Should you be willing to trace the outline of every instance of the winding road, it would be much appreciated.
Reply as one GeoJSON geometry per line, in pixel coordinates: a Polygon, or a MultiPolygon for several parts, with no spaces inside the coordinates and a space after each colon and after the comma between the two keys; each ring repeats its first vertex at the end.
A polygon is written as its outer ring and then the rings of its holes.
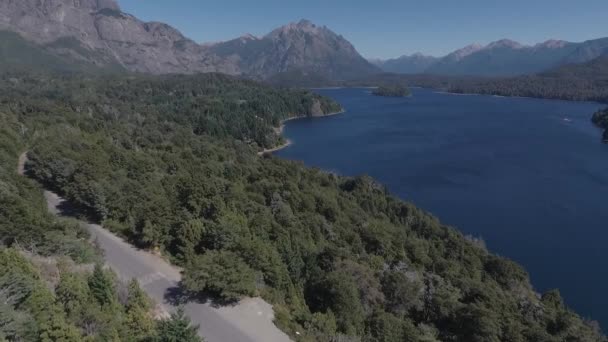
{"type": "MultiPolygon", "coordinates": [[[[242,301],[237,305],[228,307],[215,307],[207,303],[188,302],[184,306],[185,311],[195,325],[199,325],[199,334],[208,342],[289,342],[290,338],[273,324],[274,313],[271,305],[259,298],[249,298],[242,301]]],[[[111,233],[99,225],[93,223],[81,221],[82,225],[86,227],[97,244],[103,251],[106,264],[125,280],[137,279],[141,286],[151,298],[155,300],[164,316],[168,316],[170,312],[174,311],[177,307],[173,300],[169,300],[170,294],[175,293],[181,278],[181,271],[158,256],[136,248],[111,233]]],[[[65,203],[64,199],[51,191],[45,190],[44,195],[50,212],[59,216],[66,215],[60,209],[65,203]]],[[[25,165],[27,161],[27,153],[23,153],[19,159],[18,171],[21,175],[25,175],[25,165]]]]}

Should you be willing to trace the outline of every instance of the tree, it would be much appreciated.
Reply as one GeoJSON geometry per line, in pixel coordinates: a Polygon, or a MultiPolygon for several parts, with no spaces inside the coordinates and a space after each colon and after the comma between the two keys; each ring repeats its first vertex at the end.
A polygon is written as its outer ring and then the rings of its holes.
{"type": "Polygon", "coordinates": [[[154,335],[156,326],[155,322],[150,312],[152,305],[151,301],[138,284],[137,280],[133,279],[129,284],[128,289],[128,296],[126,321],[127,331],[129,335],[133,340],[138,341],[144,340],[154,335]]]}
{"type": "Polygon", "coordinates": [[[77,314],[80,310],[82,305],[86,305],[89,294],[89,287],[84,279],[76,274],[70,273],[63,273],[55,290],[55,294],[58,301],[63,305],[64,309],[68,315],[77,314]]]}
{"type": "Polygon", "coordinates": [[[158,342],[203,342],[204,340],[197,335],[198,326],[192,326],[189,318],[185,314],[183,308],[179,308],[176,312],[171,315],[170,319],[161,321],[158,328],[158,342]]]}
{"type": "Polygon", "coordinates": [[[152,307],[152,303],[150,299],[147,295],[141,288],[137,280],[133,278],[129,283],[128,287],[127,310],[130,310],[135,308],[139,308],[145,311],[149,311],[152,307]]]}
{"type": "Polygon", "coordinates": [[[41,325],[40,342],[78,342],[83,341],[77,329],[73,326],[69,324],[60,316],[56,315],[51,318],[51,320],[41,325]]]}
{"type": "Polygon", "coordinates": [[[417,274],[413,272],[408,273],[405,271],[387,271],[382,280],[382,290],[385,295],[388,309],[391,313],[398,314],[407,314],[411,309],[421,310],[423,305],[422,296],[422,289],[423,285],[421,280],[417,279],[417,274]]]}
{"type": "Polygon", "coordinates": [[[203,255],[196,258],[190,262],[186,269],[183,280],[183,284],[188,290],[199,293],[207,292],[226,302],[232,302],[240,300],[243,296],[254,296],[256,292],[255,282],[256,278],[255,272],[239,257],[235,253],[227,251],[208,251],[203,255]]]}
{"type": "Polygon", "coordinates": [[[357,285],[352,277],[339,271],[331,272],[324,276],[318,281],[307,291],[308,301],[314,311],[326,312],[330,310],[336,315],[336,319],[338,326],[338,330],[343,333],[355,336],[361,333],[363,329],[364,315],[364,310],[360,298],[360,294],[357,285]]]}
{"type": "Polygon", "coordinates": [[[146,340],[155,334],[156,324],[150,312],[145,310],[140,307],[133,307],[127,311],[127,314],[125,320],[126,332],[132,340],[139,341],[146,340]]]}
{"type": "Polygon", "coordinates": [[[89,284],[90,292],[94,299],[101,305],[107,305],[113,303],[115,300],[115,292],[114,283],[108,272],[104,271],[100,264],[96,264],[93,273],[90,275],[88,283],[89,284]]]}

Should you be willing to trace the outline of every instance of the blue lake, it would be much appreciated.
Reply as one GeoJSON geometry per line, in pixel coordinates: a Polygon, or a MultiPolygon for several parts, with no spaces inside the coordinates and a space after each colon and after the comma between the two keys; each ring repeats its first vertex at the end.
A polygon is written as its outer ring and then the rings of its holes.
{"type": "Polygon", "coordinates": [[[608,217],[608,145],[601,144],[601,131],[590,123],[591,114],[603,106],[595,103],[469,95],[449,95],[426,89],[414,89],[411,98],[388,98],[371,96],[369,89],[325,89],[318,92],[338,100],[348,111],[344,114],[322,118],[296,120],[286,123],[285,135],[295,143],[275,154],[283,158],[303,161],[306,165],[318,167],[345,175],[367,174],[386,184],[393,193],[433,213],[445,223],[456,227],[467,234],[482,237],[491,251],[518,261],[529,271],[535,288],[540,292],[558,287],[568,304],[583,316],[600,321],[604,329],[608,329],[608,217]]]}

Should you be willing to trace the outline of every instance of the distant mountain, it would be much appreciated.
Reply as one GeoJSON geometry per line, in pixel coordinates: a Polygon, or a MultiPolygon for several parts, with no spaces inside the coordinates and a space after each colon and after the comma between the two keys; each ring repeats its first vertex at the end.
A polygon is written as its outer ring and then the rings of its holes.
{"type": "Polygon", "coordinates": [[[479,44],[471,44],[455,51],[449,54],[437,62],[443,62],[445,63],[450,62],[454,63],[458,62],[467,57],[483,49],[483,46],[479,44]]]}
{"type": "Polygon", "coordinates": [[[0,29],[18,33],[24,38],[45,48],[48,52],[71,58],[75,60],[102,66],[119,65],[128,70],[151,73],[186,73],[216,71],[235,73],[230,64],[205,52],[203,47],[186,38],[177,30],[165,24],[153,22],[147,23],[121,11],[115,0],[18,0],[0,0],[0,29]]]}
{"type": "Polygon", "coordinates": [[[329,79],[348,79],[360,76],[382,72],[379,68],[366,61],[347,40],[324,26],[318,26],[306,20],[301,21],[283,26],[260,38],[249,36],[242,37],[226,42],[214,44],[209,47],[210,52],[222,58],[235,62],[242,73],[261,78],[267,78],[273,75],[290,72],[296,70],[307,73],[320,74],[329,79]]]}
{"type": "Polygon", "coordinates": [[[580,79],[592,81],[601,81],[604,85],[608,84],[608,53],[585,63],[573,63],[560,66],[538,74],[539,77],[558,79],[580,79]]]}
{"type": "Polygon", "coordinates": [[[174,28],[164,23],[144,22],[129,14],[122,12],[115,0],[0,0],[0,31],[18,33],[31,47],[37,47],[41,53],[71,61],[66,64],[85,64],[103,67],[119,67],[131,71],[157,74],[174,73],[219,72],[235,75],[248,75],[256,78],[265,79],[276,74],[298,70],[302,72],[319,74],[328,79],[345,79],[381,71],[364,59],[347,40],[325,27],[317,26],[305,20],[278,28],[262,38],[247,35],[230,41],[212,44],[199,44],[187,38],[174,28]]]}
{"type": "Polygon", "coordinates": [[[462,75],[503,76],[532,73],[547,69],[565,62],[566,58],[576,49],[575,44],[563,42],[552,41],[532,46],[526,46],[511,40],[503,39],[484,46],[477,46],[463,55],[460,50],[447,56],[427,69],[426,72],[431,74],[462,75]]]}
{"type": "Polygon", "coordinates": [[[574,43],[558,40],[551,40],[531,46],[527,46],[511,40],[505,39],[493,42],[485,46],[474,44],[455,51],[442,58],[438,58],[433,62],[428,58],[429,65],[425,68],[399,68],[394,66],[399,59],[375,62],[385,71],[409,74],[414,73],[425,73],[441,75],[504,76],[510,76],[536,73],[571,63],[585,63],[608,53],[608,37],[579,43],[574,43]]]}
{"type": "Polygon", "coordinates": [[[432,65],[438,61],[438,58],[432,56],[428,56],[418,53],[411,55],[405,55],[394,59],[384,60],[370,60],[371,63],[377,66],[386,72],[390,72],[408,74],[412,74],[421,73],[427,70],[432,65]]]}
{"type": "Polygon", "coordinates": [[[565,62],[570,63],[583,63],[588,62],[597,58],[601,56],[608,55],[608,38],[602,38],[600,39],[590,40],[582,43],[576,44],[574,51],[570,54],[569,54],[565,60],[565,62]]]}

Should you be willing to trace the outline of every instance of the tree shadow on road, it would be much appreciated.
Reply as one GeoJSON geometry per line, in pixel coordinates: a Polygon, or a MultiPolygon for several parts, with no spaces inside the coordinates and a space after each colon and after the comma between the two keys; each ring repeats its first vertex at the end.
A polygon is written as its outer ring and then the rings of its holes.
{"type": "Polygon", "coordinates": [[[210,293],[195,292],[187,290],[181,282],[178,285],[178,286],[170,288],[165,292],[164,297],[165,301],[170,304],[174,306],[181,306],[186,304],[190,302],[201,304],[208,304],[213,307],[217,308],[225,306],[229,306],[237,304],[236,302],[230,302],[224,301],[210,293]]]}

